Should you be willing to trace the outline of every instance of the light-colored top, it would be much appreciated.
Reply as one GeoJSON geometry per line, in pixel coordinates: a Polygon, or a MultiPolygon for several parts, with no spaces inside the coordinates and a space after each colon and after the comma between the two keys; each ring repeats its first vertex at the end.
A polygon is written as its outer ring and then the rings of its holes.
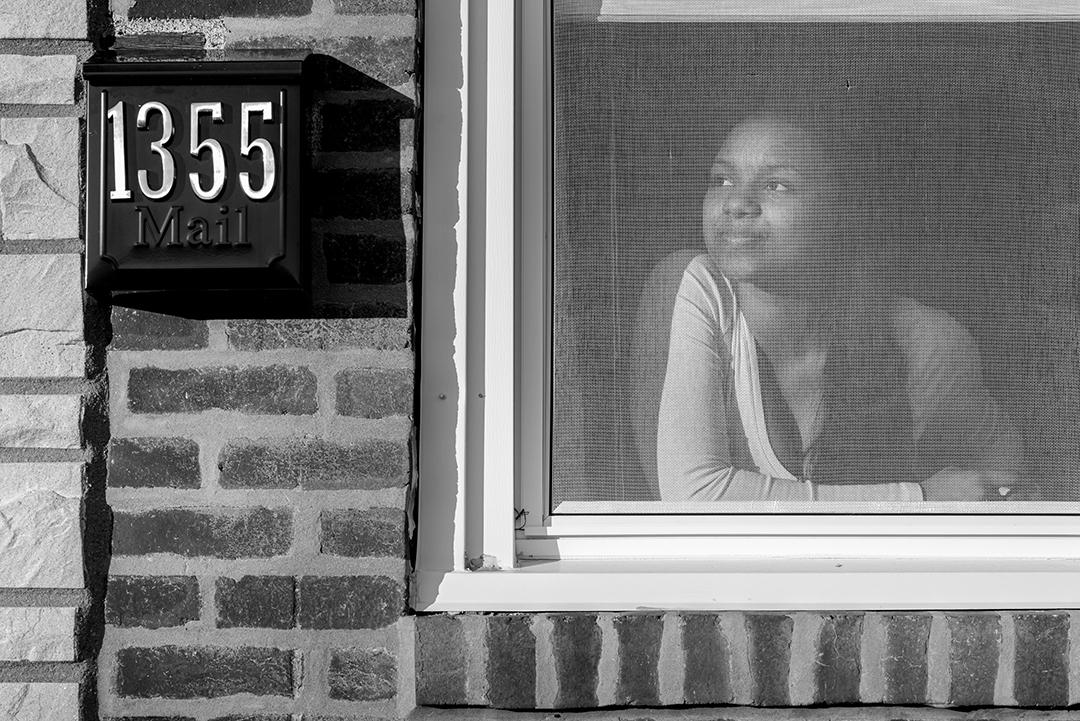
{"type": "MultiPolygon", "coordinates": [[[[769,441],[762,400],[756,343],[726,278],[712,271],[706,254],[692,260],[683,274],[673,311],[667,367],[660,404],[657,440],[657,465],[661,499],[668,501],[921,501],[922,487],[914,482],[847,484],[812,484],[800,480],[780,462],[769,441]],[[724,397],[724,379],[729,375],[741,423],[755,468],[735,468],[729,444],[728,399],[724,397]]],[[[896,340],[908,363],[907,395],[912,411],[912,430],[916,444],[928,433],[945,434],[974,468],[1010,466],[1018,446],[1015,435],[982,383],[979,355],[970,334],[948,314],[899,296],[892,305],[892,321],[896,340]]]]}

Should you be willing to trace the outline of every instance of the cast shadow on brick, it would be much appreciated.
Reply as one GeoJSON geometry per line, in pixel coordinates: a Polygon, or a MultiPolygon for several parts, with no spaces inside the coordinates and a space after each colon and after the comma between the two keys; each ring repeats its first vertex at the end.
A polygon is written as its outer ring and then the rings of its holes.
{"type": "MultiPolygon", "coordinates": [[[[161,350],[204,344],[202,327],[182,320],[261,318],[405,318],[408,314],[408,287],[414,266],[411,228],[414,224],[413,122],[417,111],[414,99],[328,55],[312,54],[304,61],[308,94],[305,126],[301,131],[307,145],[302,184],[305,221],[301,243],[306,250],[310,294],[305,298],[255,290],[199,292],[138,292],[113,297],[114,305],[157,313],[161,317],[173,317],[170,334],[153,327],[140,328],[140,314],[114,311],[113,322],[127,325],[122,340],[136,350],[163,343],[161,350]]],[[[157,0],[140,0],[133,8],[150,7],[157,0]]],[[[137,48],[141,54],[154,48],[137,48]]]]}

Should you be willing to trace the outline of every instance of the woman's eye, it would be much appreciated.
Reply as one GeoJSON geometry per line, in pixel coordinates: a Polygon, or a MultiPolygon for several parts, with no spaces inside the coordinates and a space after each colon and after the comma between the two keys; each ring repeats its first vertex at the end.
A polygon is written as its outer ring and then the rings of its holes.
{"type": "Polygon", "coordinates": [[[720,175],[713,175],[711,179],[713,187],[733,187],[733,181],[729,177],[720,175]]]}
{"type": "Polygon", "coordinates": [[[768,180],[765,186],[767,191],[784,192],[791,190],[786,184],[780,181],[776,180],[768,180]]]}

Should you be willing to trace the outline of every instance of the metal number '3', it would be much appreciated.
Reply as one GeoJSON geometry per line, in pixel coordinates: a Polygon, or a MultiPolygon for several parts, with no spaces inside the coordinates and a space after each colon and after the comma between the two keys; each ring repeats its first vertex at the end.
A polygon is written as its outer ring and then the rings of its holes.
{"type": "Polygon", "coordinates": [[[263,122],[273,121],[273,105],[270,101],[263,102],[243,102],[241,106],[241,139],[240,155],[247,158],[253,149],[258,149],[262,159],[263,168],[262,183],[258,190],[253,190],[251,186],[250,175],[246,170],[239,173],[239,182],[244,193],[253,200],[263,200],[272,192],[275,181],[276,168],[272,145],[265,138],[250,139],[250,126],[251,116],[256,113],[260,115],[263,122]]]}
{"type": "Polygon", "coordinates": [[[199,142],[199,119],[202,114],[209,113],[213,123],[223,123],[222,102],[197,102],[190,105],[190,155],[198,159],[203,150],[210,149],[212,165],[212,182],[209,189],[202,189],[199,172],[189,172],[189,180],[193,191],[201,199],[207,201],[215,200],[222,192],[225,182],[225,156],[221,145],[216,139],[206,139],[199,142]]]}
{"type": "Polygon", "coordinates": [[[142,105],[138,112],[136,125],[138,129],[145,130],[148,126],[148,116],[151,111],[157,111],[162,117],[162,134],[160,139],[150,143],[151,150],[160,157],[162,168],[162,177],[160,187],[156,190],[150,189],[147,170],[140,169],[137,174],[137,178],[140,189],[144,196],[149,199],[160,199],[165,197],[172,191],[176,178],[175,161],[171,153],[163,146],[171,140],[174,132],[173,121],[171,113],[166,106],[159,102],[153,101],[142,105]]]}

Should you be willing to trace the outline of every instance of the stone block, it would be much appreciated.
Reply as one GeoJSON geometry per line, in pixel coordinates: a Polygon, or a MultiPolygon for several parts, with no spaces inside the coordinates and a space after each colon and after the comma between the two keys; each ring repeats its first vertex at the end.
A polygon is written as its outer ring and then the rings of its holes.
{"type": "Polygon", "coordinates": [[[487,617],[487,633],[488,655],[487,665],[488,701],[494,708],[535,709],[536,681],[536,640],[531,630],[532,615],[500,615],[487,617]]]}
{"type": "Polygon", "coordinates": [[[169,698],[211,698],[244,693],[266,696],[292,697],[294,693],[293,672],[293,652],[287,649],[251,647],[231,648],[209,646],[190,647],[168,646],[123,648],[117,652],[116,690],[120,696],[142,698],[158,697],[169,698]]]}
{"type": "Polygon", "coordinates": [[[239,579],[217,578],[215,600],[217,611],[217,625],[221,628],[243,627],[248,628],[292,628],[295,624],[296,613],[295,592],[295,580],[288,576],[244,576],[239,579]]]}
{"type": "Polygon", "coordinates": [[[340,415],[370,418],[378,418],[394,415],[412,416],[414,380],[411,369],[391,369],[366,368],[362,369],[346,369],[335,375],[337,389],[336,410],[340,415]]]}
{"type": "Polygon", "coordinates": [[[401,283],[406,280],[407,263],[406,243],[403,237],[391,237],[369,234],[348,234],[328,233],[324,236],[323,247],[327,265],[327,280],[332,283],[390,284],[401,283]]]}
{"type": "Polygon", "coordinates": [[[558,688],[555,704],[556,708],[589,708],[598,706],[597,689],[602,642],[601,632],[595,614],[559,614],[550,616],[552,623],[552,642],[558,688]]]}
{"type": "MultiPolygon", "coordinates": [[[[70,105],[74,103],[77,58],[73,55],[53,55],[31,56],[3,54],[0,58],[0,103],[35,105],[49,104],[70,105]]],[[[21,0],[0,0],[0,37],[11,37],[12,6],[22,6],[25,10],[26,31],[31,31],[33,24],[29,16],[40,14],[44,5],[66,4],[74,5],[78,0],[45,0],[32,4],[26,3],[21,0]]],[[[47,25],[56,21],[59,16],[38,18],[38,24],[47,25]]],[[[80,2],[82,15],[85,19],[85,4],[80,2]]],[[[20,35],[20,37],[34,37],[31,35],[20,35]]]]}
{"type": "Polygon", "coordinates": [[[230,320],[227,325],[226,334],[230,347],[238,350],[255,351],[295,348],[319,350],[339,350],[359,348],[378,350],[397,350],[409,347],[409,320],[393,318],[324,318],[318,319],[253,320],[230,320]]]}
{"type": "Polygon", "coordinates": [[[79,499],[82,495],[82,487],[83,463],[47,463],[21,462],[21,463],[0,463],[0,498],[11,498],[34,490],[47,491],[69,498],[79,499]]]}
{"type": "Polygon", "coordinates": [[[135,0],[128,13],[130,18],[196,18],[203,19],[227,17],[261,17],[298,16],[306,15],[311,12],[312,0],[186,0],[182,4],[169,0],[135,0]]]}
{"type": "Polygon", "coordinates": [[[1070,618],[1068,613],[1022,613],[1015,616],[1014,696],[1021,707],[1065,707],[1069,702],[1069,632],[1070,618]]]}
{"type": "Polygon", "coordinates": [[[79,684],[72,682],[32,683],[0,682],[0,717],[6,721],[57,721],[80,718],[79,684]]]}
{"type": "Polygon", "coordinates": [[[66,497],[50,491],[35,490],[5,498],[0,505],[0,588],[83,588],[84,582],[81,531],[81,500],[77,497],[66,497]]]}
{"type": "Polygon", "coordinates": [[[882,671],[885,685],[884,700],[886,704],[902,706],[923,704],[927,702],[928,666],[927,653],[932,619],[929,614],[892,614],[883,616],[885,631],[885,651],[882,661],[882,671]]]}
{"type": "Polygon", "coordinates": [[[79,201],[79,187],[80,175],[79,156],[80,140],[78,119],[66,117],[50,117],[46,118],[0,118],[0,142],[13,145],[22,144],[28,145],[41,172],[42,180],[66,200],[77,205],[79,201]]]}
{"type": "Polygon", "coordinates": [[[362,14],[367,15],[390,14],[404,14],[413,15],[416,11],[416,0],[334,0],[335,11],[342,14],[362,14]]]}
{"type": "Polygon", "coordinates": [[[122,627],[142,627],[151,629],[181,626],[190,621],[198,620],[200,610],[199,587],[197,579],[189,576],[110,576],[108,583],[105,613],[106,624],[122,627]]]}
{"type": "Polygon", "coordinates": [[[8,240],[30,240],[72,238],[79,237],[79,204],[61,195],[58,188],[52,186],[44,179],[44,170],[36,158],[31,147],[24,144],[13,145],[0,143],[0,236],[8,240]]]}
{"type": "Polygon", "coordinates": [[[368,557],[381,556],[399,558],[405,555],[405,514],[401,509],[389,508],[373,508],[364,510],[350,509],[324,510],[320,519],[320,553],[350,557],[368,557]]]}
{"type": "Polygon", "coordinates": [[[744,619],[747,631],[752,703],[761,706],[785,706],[790,704],[789,686],[790,654],[794,622],[790,616],[775,614],[747,614],[744,619]]]}
{"type": "Polygon", "coordinates": [[[659,658],[663,627],[663,614],[630,614],[616,616],[613,621],[618,641],[618,673],[615,693],[617,705],[655,706],[659,704],[659,658]]]}
{"type": "Polygon", "coordinates": [[[415,666],[416,688],[416,701],[418,705],[445,706],[465,706],[468,702],[466,693],[467,677],[466,656],[467,652],[463,628],[459,616],[436,614],[417,616],[415,625],[416,641],[415,666]]]}
{"type": "Polygon", "coordinates": [[[372,649],[344,649],[332,650],[328,678],[331,699],[351,701],[370,701],[395,698],[397,683],[397,666],[395,657],[388,649],[382,648],[372,649]]]}
{"type": "Polygon", "coordinates": [[[166,509],[138,512],[117,512],[114,517],[113,534],[113,553],[117,555],[142,555],[154,553],[170,553],[190,557],[204,556],[221,558],[270,557],[286,553],[290,548],[292,537],[292,518],[288,510],[260,508],[222,509],[211,512],[191,509],[166,509]]]}
{"type": "Polygon", "coordinates": [[[196,442],[186,438],[158,437],[141,437],[137,438],[114,438],[110,440],[108,456],[108,484],[112,487],[149,487],[196,488],[200,487],[199,448],[196,442]]]}
{"type": "Polygon", "coordinates": [[[0,661],[59,662],[75,662],[75,621],[76,609],[72,607],[18,607],[14,608],[0,608],[0,661]]]}
{"type": "Polygon", "coordinates": [[[113,331],[111,348],[115,350],[184,350],[205,348],[208,343],[208,326],[206,321],[190,319],[115,306],[112,310],[111,320],[113,331]]]}
{"type": "Polygon", "coordinates": [[[320,171],[312,174],[313,215],[320,218],[381,219],[396,219],[409,209],[402,206],[400,189],[401,175],[399,169],[383,169],[353,170],[333,169],[320,171]]]}
{"type": "Polygon", "coordinates": [[[81,413],[81,399],[77,396],[45,395],[0,395],[0,447],[77,449],[81,447],[80,417],[81,413]]]}
{"type": "Polygon", "coordinates": [[[317,409],[315,374],[308,368],[272,365],[268,366],[199,368],[174,370],[151,367],[135,368],[130,371],[128,390],[128,408],[135,413],[192,413],[215,409],[234,411],[248,414],[299,415],[314,414],[317,409]]]}
{"type": "Polygon", "coordinates": [[[77,254],[50,255],[46,254],[0,255],[0,276],[6,280],[0,287],[0,306],[4,311],[0,316],[0,375],[7,377],[81,377],[85,375],[86,349],[83,337],[82,298],[80,259],[77,254]]]}
{"type": "Polygon", "coordinates": [[[404,441],[391,441],[379,439],[363,439],[347,446],[313,438],[295,439],[239,439],[228,443],[219,456],[220,484],[227,488],[291,488],[299,485],[306,489],[327,490],[347,489],[370,490],[404,486],[409,479],[409,450],[404,441]]]}
{"type": "Polygon", "coordinates": [[[949,615],[947,621],[951,636],[949,659],[951,676],[950,703],[957,706],[993,706],[1001,637],[1000,622],[997,614],[973,613],[949,615]]]}
{"type": "Polygon", "coordinates": [[[322,577],[308,576],[301,579],[300,590],[300,627],[311,629],[365,629],[380,628],[393,624],[404,612],[404,588],[401,582],[384,576],[334,576],[322,577]]]}
{"type": "Polygon", "coordinates": [[[684,656],[683,667],[685,671],[683,696],[685,703],[696,705],[716,705],[732,703],[729,647],[716,614],[689,614],[682,617],[681,633],[684,656]]]}

